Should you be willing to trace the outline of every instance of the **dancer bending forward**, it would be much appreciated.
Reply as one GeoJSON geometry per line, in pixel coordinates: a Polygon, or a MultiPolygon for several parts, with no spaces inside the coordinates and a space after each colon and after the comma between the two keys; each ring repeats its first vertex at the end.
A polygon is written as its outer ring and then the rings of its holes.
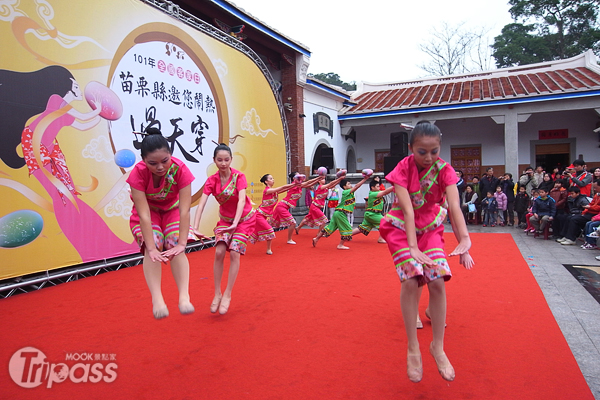
{"type": "Polygon", "coordinates": [[[218,310],[220,314],[226,314],[229,308],[233,289],[240,267],[240,255],[245,254],[248,240],[255,230],[255,214],[250,201],[246,194],[247,182],[244,174],[230,167],[233,158],[231,149],[224,144],[220,144],[215,148],[213,160],[219,171],[208,178],[203,189],[195,216],[193,226],[197,235],[202,214],[209,196],[212,194],[220,205],[219,210],[220,219],[214,229],[216,247],[213,270],[214,274],[215,294],[209,310],[214,314],[218,310]],[[227,285],[225,291],[221,293],[221,284],[224,268],[224,258],[228,251],[230,255],[230,264],[227,285]]]}
{"type": "Polygon", "coordinates": [[[267,241],[267,254],[272,256],[272,240],[276,237],[273,228],[269,222],[272,218],[274,208],[278,201],[278,194],[286,191],[298,185],[297,182],[274,188],[273,189],[274,179],[272,175],[266,173],[260,180],[265,186],[263,193],[262,202],[257,210],[255,232],[252,236],[252,242],[259,241],[267,241]]]}
{"type": "Polygon", "coordinates": [[[142,161],[135,165],[127,180],[131,187],[131,196],[134,204],[130,221],[131,230],[139,245],[143,256],[143,272],[152,297],[153,314],[156,319],[167,317],[169,312],[161,292],[161,263],[170,261],[171,269],[179,291],[179,309],[182,314],[194,313],[194,306],[190,303],[189,288],[189,263],[185,252],[186,240],[179,240],[183,237],[190,241],[195,240],[190,228],[191,183],[195,178],[183,162],[171,156],[169,143],[157,128],[148,128],[141,144],[141,153],[142,161]]]}
{"type": "MultiPolygon", "coordinates": [[[[433,334],[429,350],[435,360],[439,372],[445,380],[452,381],[455,376],[455,371],[444,351],[444,338],[446,311],[445,281],[450,279],[451,274],[444,251],[443,222],[447,212],[443,205],[447,198],[450,216],[461,215],[455,170],[439,157],[441,142],[441,133],[435,125],[426,121],[418,123],[411,132],[409,146],[412,154],[401,161],[385,179],[394,185],[396,199],[390,211],[381,222],[380,233],[387,243],[401,281],[401,308],[408,341],[407,358],[407,375],[412,382],[421,382],[423,372],[421,355],[416,328],[420,287],[427,283],[430,295],[429,304],[433,334]]],[[[474,262],[468,253],[471,243],[464,218],[451,218],[452,227],[459,244],[449,256],[460,255],[460,263],[470,270],[474,262]]]]}
{"type": "Polygon", "coordinates": [[[299,230],[305,225],[312,227],[317,227],[320,231],[329,222],[328,218],[324,215],[323,210],[329,190],[335,187],[344,177],[343,175],[327,184],[325,184],[326,178],[325,176],[320,176],[318,180],[318,185],[315,191],[314,198],[309,208],[309,213],[296,228],[296,234],[299,234],[299,230]]]}

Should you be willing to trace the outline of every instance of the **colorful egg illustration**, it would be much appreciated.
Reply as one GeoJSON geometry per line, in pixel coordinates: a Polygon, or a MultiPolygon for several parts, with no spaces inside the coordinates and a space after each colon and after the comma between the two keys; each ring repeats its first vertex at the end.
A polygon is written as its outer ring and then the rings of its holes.
{"type": "Polygon", "coordinates": [[[91,81],[85,86],[84,95],[86,100],[92,109],[96,109],[95,101],[100,102],[101,104],[101,111],[99,115],[105,119],[113,121],[118,119],[122,116],[123,110],[122,104],[116,93],[106,86],[99,82],[95,81],[91,81]]]}
{"type": "Polygon", "coordinates": [[[128,168],[134,165],[136,161],[136,157],[134,151],[127,149],[123,149],[116,152],[114,156],[114,160],[117,165],[122,168],[128,168]]]}
{"type": "Polygon", "coordinates": [[[0,218],[0,248],[16,248],[30,243],[38,237],[42,231],[44,225],[42,216],[37,212],[30,210],[17,210],[0,218]]]}

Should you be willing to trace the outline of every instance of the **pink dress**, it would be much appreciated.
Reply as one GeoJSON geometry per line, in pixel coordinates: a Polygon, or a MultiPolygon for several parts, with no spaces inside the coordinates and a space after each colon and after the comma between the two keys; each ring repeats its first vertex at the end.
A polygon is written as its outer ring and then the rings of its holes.
{"type": "Polygon", "coordinates": [[[234,220],[239,199],[239,191],[247,188],[247,183],[245,175],[239,171],[231,168],[231,174],[229,179],[224,187],[221,186],[221,180],[218,172],[208,178],[204,186],[203,193],[207,195],[212,194],[220,205],[219,210],[220,219],[217,224],[214,230],[216,243],[223,242],[228,246],[228,251],[235,251],[241,254],[245,254],[248,242],[255,231],[256,217],[250,201],[247,195],[241,219],[234,233],[228,232],[222,233],[221,230],[230,226],[234,220]]]}
{"type": "Polygon", "coordinates": [[[430,168],[419,172],[413,154],[402,160],[386,178],[391,183],[407,188],[409,193],[414,211],[418,247],[425,254],[435,261],[436,265],[432,268],[415,262],[410,254],[404,226],[404,217],[396,198],[389,213],[382,219],[380,227],[380,234],[386,240],[401,282],[411,278],[417,278],[420,286],[440,277],[448,281],[451,277],[451,272],[447,262],[444,250],[443,223],[447,213],[445,206],[445,194],[446,186],[457,184],[457,179],[454,169],[442,159],[438,159],[430,168]]]}
{"type": "Polygon", "coordinates": [[[328,193],[328,189],[324,188],[324,185],[319,185],[315,191],[314,199],[309,208],[309,212],[304,220],[306,225],[313,227],[318,227],[329,222],[328,218],[324,215],[323,210],[328,193]]]}
{"type": "Polygon", "coordinates": [[[267,194],[269,187],[265,187],[263,193],[262,202],[257,211],[256,218],[255,233],[252,235],[251,240],[254,244],[255,241],[265,241],[275,239],[275,234],[273,228],[269,222],[272,218],[275,206],[278,201],[278,194],[275,192],[267,194]]]}
{"type": "MultiPolygon", "coordinates": [[[[179,159],[171,157],[172,163],[167,173],[162,179],[158,187],[154,187],[152,174],[143,161],[136,164],[127,180],[132,188],[144,192],[150,209],[152,226],[155,244],[158,250],[166,250],[174,247],[178,244],[180,215],[179,210],[179,191],[192,183],[195,178],[186,165],[179,159]]],[[[139,215],[134,205],[130,219],[130,228],[140,247],[140,252],[144,253],[144,244],[139,215]]],[[[187,242],[196,240],[190,228],[187,238],[187,242]]]]}
{"type": "Polygon", "coordinates": [[[290,208],[296,207],[297,202],[300,198],[302,194],[302,186],[294,186],[288,190],[285,198],[278,203],[273,214],[273,219],[271,223],[275,228],[280,227],[288,227],[295,224],[295,220],[290,212],[290,208]]]}

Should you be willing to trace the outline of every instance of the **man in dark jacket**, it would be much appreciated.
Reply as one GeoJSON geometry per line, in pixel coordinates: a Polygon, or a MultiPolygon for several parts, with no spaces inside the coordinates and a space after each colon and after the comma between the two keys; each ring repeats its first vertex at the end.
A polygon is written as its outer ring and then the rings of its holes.
{"type": "Polygon", "coordinates": [[[543,188],[538,188],[539,196],[534,200],[532,208],[532,215],[529,220],[531,224],[535,229],[537,233],[544,231],[546,224],[550,222],[554,219],[556,212],[556,208],[554,199],[548,196],[547,191],[543,188]]]}
{"type": "Polygon", "coordinates": [[[512,174],[506,172],[501,178],[500,176],[499,186],[501,186],[502,190],[507,196],[507,210],[504,211],[504,218],[508,226],[512,226],[514,222],[514,208],[515,194],[514,189],[515,185],[512,179],[512,174]]]}

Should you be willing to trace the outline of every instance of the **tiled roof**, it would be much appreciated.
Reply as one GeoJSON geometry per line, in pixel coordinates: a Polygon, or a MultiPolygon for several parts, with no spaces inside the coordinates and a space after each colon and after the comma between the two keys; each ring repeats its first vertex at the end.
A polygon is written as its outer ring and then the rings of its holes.
{"type": "Polygon", "coordinates": [[[460,75],[426,79],[419,81],[392,83],[377,85],[363,83],[352,99],[357,105],[345,108],[340,114],[348,116],[358,114],[414,109],[436,106],[495,101],[596,90],[600,89],[600,69],[597,64],[595,56],[591,50],[582,55],[566,60],[496,70],[468,75],[460,75]]]}

